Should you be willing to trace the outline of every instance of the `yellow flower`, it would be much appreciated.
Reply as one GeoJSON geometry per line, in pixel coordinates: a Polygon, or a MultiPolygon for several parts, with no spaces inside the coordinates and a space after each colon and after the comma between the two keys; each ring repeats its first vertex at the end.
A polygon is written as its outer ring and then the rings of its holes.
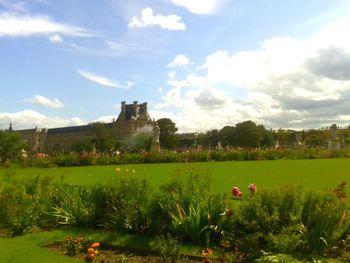
{"type": "Polygon", "coordinates": [[[121,171],[121,168],[115,168],[115,172],[118,173],[122,172],[121,171]]]}
{"type": "Polygon", "coordinates": [[[97,251],[96,249],[94,252],[95,255],[98,255],[99,253],[98,249],[97,251]]]}
{"type": "Polygon", "coordinates": [[[129,171],[129,169],[125,169],[125,172],[128,173],[129,171]]]}
{"type": "Polygon", "coordinates": [[[133,168],[132,173],[136,173],[136,170],[134,169],[133,168]]]}

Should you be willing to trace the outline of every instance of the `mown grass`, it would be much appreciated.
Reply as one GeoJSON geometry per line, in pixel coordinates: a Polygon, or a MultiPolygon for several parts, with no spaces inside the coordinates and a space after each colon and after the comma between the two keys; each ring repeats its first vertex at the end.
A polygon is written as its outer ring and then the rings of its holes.
{"type": "MultiPolygon", "coordinates": [[[[177,163],[122,165],[118,166],[122,171],[135,169],[137,174],[144,175],[149,181],[152,187],[157,188],[168,181],[170,177],[175,176],[181,178],[186,179],[190,173],[197,173],[204,176],[210,176],[211,189],[216,192],[226,192],[230,190],[233,185],[241,187],[244,191],[248,183],[255,183],[260,187],[269,188],[284,185],[294,185],[301,186],[306,189],[321,190],[325,188],[332,188],[344,181],[350,183],[350,159],[315,159],[313,160],[285,160],[263,161],[247,161],[192,163],[177,163]]],[[[104,183],[109,184],[118,176],[115,171],[116,166],[86,166],[82,167],[38,168],[15,169],[15,168],[0,170],[0,174],[3,181],[7,174],[13,174],[18,178],[23,178],[35,176],[39,174],[42,176],[52,176],[57,182],[62,181],[65,183],[76,185],[93,185],[99,183],[104,183]]],[[[350,189],[348,186],[346,194],[350,195],[350,189]]]]}
{"type": "MultiPolygon", "coordinates": [[[[150,250],[150,243],[152,238],[144,236],[98,231],[89,229],[71,228],[66,229],[59,229],[51,231],[40,232],[11,238],[0,238],[0,245],[1,249],[0,258],[0,263],[46,263],[48,262],[63,263],[84,262],[81,258],[73,258],[48,248],[46,245],[64,241],[69,236],[75,237],[82,236],[88,240],[101,242],[102,246],[102,250],[107,244],[107,247],[126,248],[128,252],[144,253],[150,250]]],[[[200,247],[192,245],[180,246],[181,253],[188,255],[200,255],[200,247]]]]}

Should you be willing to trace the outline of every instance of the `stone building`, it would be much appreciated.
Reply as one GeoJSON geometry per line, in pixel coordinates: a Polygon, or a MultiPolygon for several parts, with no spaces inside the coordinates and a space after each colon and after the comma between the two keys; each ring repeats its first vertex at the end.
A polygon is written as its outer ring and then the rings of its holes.
{"type": "MultiPolygon", "coordinates": [[[[21,130],[17,130],[23,139],[27,144],[27,150],[31,153],[41,152],[46,153],[52,153],[69,152],[75,144],[92,139],[91,128],[91,124],[86,125],[46,129],[44,128],[40,129],[38,128],[21,130]]],[[[125,102],[121,102],[121,111],[117,119],[112,121],[111,123],[101,123],[104,127],[111,130],[114,138],[119,141],[125,140],[134,134],[140,132],[145,133],[149,133],[152,137],[154,144],[159,144],[159,131],[156,122],[151,119],[147,110],[147,103],[138,104],[135,100],[132,104],[126,104],[125,102]]]]}

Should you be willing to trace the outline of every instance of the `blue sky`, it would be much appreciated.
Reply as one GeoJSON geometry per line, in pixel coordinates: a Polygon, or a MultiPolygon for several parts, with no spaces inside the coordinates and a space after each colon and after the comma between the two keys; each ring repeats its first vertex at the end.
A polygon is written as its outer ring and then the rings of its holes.
{"type": "Polygon", "coordinates": [[[95,121],[109,122],[119,114],[121,100],[131,104],[134,100],[149,103],[150,116],[156,119],[170,117],[183,132],[208,130],[238,123],[249,119],[272,128],[313,128],[329,126],[333,123],[350,125],[350,16],[350,2],[345,0],[310,0],[306,1],[278,0],[101,0],[59,0],[0,0],[0,129],[7,128],[10,121],[16,129],[39,127],[57,127],[84,124],[95,121]]]}

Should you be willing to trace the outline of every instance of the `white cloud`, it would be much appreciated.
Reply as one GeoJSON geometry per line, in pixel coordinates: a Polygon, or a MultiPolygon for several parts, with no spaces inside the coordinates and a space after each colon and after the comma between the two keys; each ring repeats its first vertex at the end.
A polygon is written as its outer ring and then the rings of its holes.
{"type": "Polygon", "coordinates": [[[29,103],[36,104],[49,108],[61,108],[65,107],[63,103],[59,100],[57,98],[53,99],[50,99],[40,95],[36,95],[32,98],[28,98],[24,99],[24,101],[29,103]]]}
{"type": "Polygon", "coordinates": [[[63,39],[60,35],[56,34],[57,35],[54,35],[50,37],[49,38],[50,42],[54,43],[55,44],[62,43],[63,41],[63,39]]]}
{"type": "Polygon", "coordinates": [[[189,58],[182,54],[178,54],[174,59],[173,61],[168,64],[168,67],[172,67],[170,68],[177,67],[183,67],[185,68],[190,62],[189,58]]]}
{"type": "Polygon", "coordinates": [[[67,119],[62,118],[58,117],[50,117],[32,110],[26,110],[13,113],[0,113],[0,129],[6,129],[9,127],[9,123],[12,122],[13,126],[13,129],[17,130],[22,129],[30,129],[35,127],[42,128],[51,128],[71,126],[82,125],[87,124],[79,118],[75,117],[67,119]]]}
{"type": "Polygon", "coordinates": [[[182,131],[203,131],[213,128],[219,128],[225,125],[232,125],[249,119],[273,128],[311,128],[326,127],[334,123],[341,125],[349,125],[350,91],[350,37],[344,33],[346,28],[350,28],[350,17],[337,20],[307,38],[299,39],[288,37],[275,37],[262,41],[260,48],[253,50],[244,50],[231,54],[225,50],[219,50],[207,56],[204,64],[199,67],[199,71],[189,71],[186,77],[182,79],[177,79],[169,75],[168,83],[170,88],[164,95],[161,102],[154,107],[154,114],[163,114],[168,109],[173,110],[172,117],[182,131]]]}
{"type": "Polygon", "coordinates": [[[125,89],[130,89],[134,84],[134,83],[130,81],[125,81],[127,82],[123,85],[115,81],[109,79],[105,77],[97,75],[96,74],[81,70],[77,70],[78,74],[79,74],[86,79],[93,82],[106,87],[120,88],[125,89]]]}
{"type": "Polygon", "coordinates": [[[26,12],[27,10],[27,5],[26,3],[22,1],[18,2],[11,0],[0,0],[0,8],[1,6],[7,10],[13,11],[16,12],[26,12]]]}
{"type": "Polygon", "coordinates": [[[168,76],[171,80],[175,78],[176,74],[177,73],[173,70],[169,72],[168,75],[168,76]]]}
{"type": "Polygon", "coordinates": [[[154,16],[152,8],[148,7],[148,8],[143,9],[141,13],[141,17],[138,17],[134,16],[131,21],[128,25],[129,28],[139,28],[155,26],[159,26],[163,29],[172,30],[184,30],[186,29],[186,25],[182,22],[181,21],[181,17],[176,15],[172,15],[164,16],[159,14],[154,16]]]}
{"type": "Polygon", "coordinates": [[[50,36],[54,34],[59,34],[69,36],[86,37],[90,37],[93,35],[86,30],[86,29],[67,24],[65,24],[53,21],[50,17],[42,15],[25,15],[13,13],[0,13],[0,37],[18,37],[41,36],[50,36]]]}
{"type": "Polygon", "coordinates": [[[223,2],[223,0],[171,0],[169,1],[178,6],[186,8],[188,10],[193,13],[198,14],[205,14],[207,15],[212,14],[216,12],[223,2]]]}

